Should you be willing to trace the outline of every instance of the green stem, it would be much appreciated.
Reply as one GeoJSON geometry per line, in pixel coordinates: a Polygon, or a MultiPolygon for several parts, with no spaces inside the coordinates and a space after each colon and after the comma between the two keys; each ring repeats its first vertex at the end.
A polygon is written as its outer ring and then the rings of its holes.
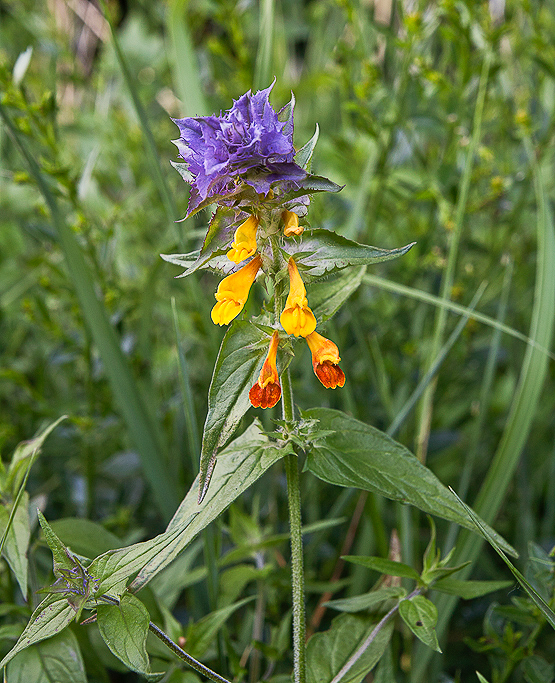
{"type": "Polygon", "coordinates": [[[149,630],[156,636],[181,659],[187,663],[193,669],[207,677],[208,679],[217,683],[229,683],[229,681],[218,674],[198,661],[182,649],[152,622],[149,622],[149,630]]]}
{"type": "MultiPolygon", "coordinates": [[[[304,589],[303,553],[301,527],[301,505],[298,464],[298,458],[294,455],[289,455],[284,458],[287,481],[291,544],[292,588],[293,618],[294,677],[294,683],[306,683],[306,660],[305,653],[306,623],[304,589]]],[[[283,419],[288,424],[293,423],[293,404],[289,370],[282,375],[282,394],[283,419]]]]}

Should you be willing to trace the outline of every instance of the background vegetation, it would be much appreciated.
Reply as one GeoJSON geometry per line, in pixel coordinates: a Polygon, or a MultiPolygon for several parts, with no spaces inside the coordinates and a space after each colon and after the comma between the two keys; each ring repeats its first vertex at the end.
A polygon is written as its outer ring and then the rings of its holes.
{"type": "MultiPolygon", "coordinates": [[[[229,108],[234,97],[276,81],[271,100],[278,109],[296,94],[295,141],[300,146],[321,126],[313,170],[345,186],[339,195],[318,196],[310,206],[310,223],[385,249],[418,242],[404,258],[376,266],[331,326],[348,380],[343,390],[327,391],[315,382],[307,353],[294,365],[293,384],[300,407],[333,406],[384,430],[389,429],[521,552],[518,562],[548,601],[553,599],[553,568],[546,555],[555,543],[555,376],[550,347],[555,305],[553,222],[555,101],[555,9],[545,2],[404,2],[184,0],[111,2],[106,9],[115,34],[96,5],[83,0],[1,0],[0,5],[0,73],[3,108],[31,157],[27,161],[5,122],[0,129],[0,449],[8,461],[17,443],[64,414],[69,416],[48,439],[27,483],[32,510],[38,506],[63,540],[85,556],[159,534],[195,478],[209,382],[223,332],[209,321],[216,279],[175,280],[176,270],[158,254],[191,251],[200,243],[210,217],[206,211],[183,223],[188,188],[170,166],[177,130],[169,117],[208,114],[229,108]],[[465,326],[456,327],[469,305],[475,310],[465,326]],[[401,414],[417,387],[425,389],[401,414]]],[[[187,637],[187,624],[246,596],[256,596],[229,619],[218,637],[207,637],[202,657],[230,676],[287,680],[290,600],[284,476],[278,464],[253,486],[208,533],[155,581],[146,599],[152,615],[187,637]]],[[[555,639],[535,608],[515,588],[467,602],[438,600],[443,655],[434,658],[401,626],[375,680],[474,680],[477,669],[490,681],[552,681],[555,639]]],[[[336,611],[317,609],[318,601],[361,594],[375,583],[379,575],[359,565],[341,567],[340,554],[392,556],[418,568],[431,531],[425,516],[374,496],[328,486],[307,473],[302,478],[304,523],[336,520],[305,537],[309,618],[313,629],[327,629],[336,611]]],[[[467,575],[486,580],[511,576],[492,550],[438,521],[438,545],[445,553],[456,541],[458,561],[473,560],[467,575]]],[[[30,612],[5,562],[0,565],[0,645],[5,655],[19,634],[30,612]]],[[[90,681],[133,681],[90,628],[75,627],[90,681]]],[[[36,528],[30,552],[30,605],[38,601],[35,590],[51,581],[51,555],[36,528]]],[[[172,682],[198,680],[176,668],[172,682]]],[[[278,411],[260,417],[269,429],[278,411]]]]}

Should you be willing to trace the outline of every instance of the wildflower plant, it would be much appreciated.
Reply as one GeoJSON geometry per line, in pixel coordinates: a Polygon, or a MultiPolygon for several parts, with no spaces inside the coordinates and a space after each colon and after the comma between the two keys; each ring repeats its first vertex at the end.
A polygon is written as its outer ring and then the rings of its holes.
{"type": "MultiPolygon", "coordinates": [[[[282,460],[286,470],[290,526],[294,683],[360,681],[382,656],[392,635],[394,617],[398,615],[417,638],[433,649],[440,649],[435,632],[438,611],[425,594],[429,588],[464,597],[483,594],[498,587],[499,582],[451,581],[450,575],[461,568],[449,566],[451,552],[444,559],[436,549],[434,526],[421,573],[401,562],[379,558],[349,558],[355,563],[415,582],[410,592],[397,583],[335,607],[348,613],[333,621],[331,628],[306,640],[299,460],[304,460],[304,468],[325,482],[375,493],[476,530],[501,552],[514,553],[513,549],[478,517],[462,505],[415,456],[384,433],[337,410],[314,407],[295,411],[289,371],[298,345],[308,344],[315,376],[327,389],[341,389],[349,379],[336,343],[322,334],[328,321],[360,285],[367,266],[404,255],[413,244],[390,250],[359,244],[328,230],[310,227],[307,217],[311,197],[318,192],[340,192],[339,184],[311,172],[311,161],[319,131],[297,151],[293,145],[294,98],[277,113],[269,102],[272,86],[253,94],[247,91],[224,115],[176,119],[180,135],[176,142],[181,160],[173,164],[190,187],[187,217],[216,204],[202,247],[193,253],[164,256],[167,261],[185,268],[181,278],[206,269],[221,275],[210,317],[215,325],[228,326],[217,358],[208,395],[208,409],[202,440],[199,475],[163,533],[148,541],[106,551],[94,558],[79,556],[66,547],[41,514],[38,519],[53,556],[54,581],[11,650],[0,663],[15,681],[28,663],[29,649],[57,636],[86,611],[91,614],[80,624],[96,623],[107,647],[129,668],[154,682],[166,674],[152,671],[145,640],[151,631],[178,657],[210,680],[224,683],[228,680],[189,655],[175,641],[185,637],[166,609],[173,640],[153,623],[143,602],[135,595],[166,567],[218,516],[272,466],[282,460]],[[268,409],[281,404],[281,416],[272,432],[263,431],[258,417],[238,436],[234,435],[249,408],[268,409]],[[266,294],[262,309],[247,315],[244,309],[253,287],[262,287],[266,294]],[[359,619],[349,613],[371,606],[379,612],[359,619]]],[[[27,588],[27,550],[30,534],[26,505],[18,510],[18,501],[28,502],[24,491],[27,474],[53,425],[34,441],[17,451],[7,471],[0,462],[0,523],[4,527],[1,545],[25,595],[27,588]],[[18,538],[10,524],[16,519],[18,538]]],[[[63,641],[69,650],[76,647],[72,633],[63,641]]],[[[226,614],[244,605],[241,601],[226,608],[226,614]]]]}

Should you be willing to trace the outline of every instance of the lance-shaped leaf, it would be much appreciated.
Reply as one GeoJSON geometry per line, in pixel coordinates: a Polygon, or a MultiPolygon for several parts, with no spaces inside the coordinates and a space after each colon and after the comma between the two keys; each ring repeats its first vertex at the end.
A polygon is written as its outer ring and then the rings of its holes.
{"type": "Polygon", "coordinates": [[[172,540],[141,569],[139,573],[130,586],[131,592],[137,592],[165,567],[212,521],[217,517],[239,496],[246,490],[273,464],[292,450],[288,445],[284,447],[270,441],[261,431],[260,424],[256,420],[242,435],[232,441],[219,455],[208,491],[202,505],[198,505],[199,476],[194,482],[163,535],[171,536],[172,540]],[[188,520],[194,514],[192,521],[184,527],[184,520],[188,520]]]}
{"type": "Polygon", "coordinates": [[[8,663],[15,655],[31,645],[37,643],[58,633],[68,626],[75,616],[75,612],[63,595],[55,594],[46,597],[38,606],[33,613],[27,625],[15,645],[0,663],[0,669],[8,663]]]}
{"type": "MultiPolygon", "coordinates": [[[[306,462],[306,468],[321,479],[330,483],[342,486],[350,486],[377,493],[393,500],[410,504],[426,512],[457,523],[474,531],[476,527],[460,507],[450,492],[427,467],[421,464],[417,458],[404,447],[379,430],[335,410],[318,408],[303,412],[303,418],[320,420],[317,428],[333,432],[313,443],[306,462]]],[[[507,553],[517,556],[516,551],[484,522],[484,527],[507,553]]]]}
{"type": "Polygon", "coordinates": [[[165,673],[151,673],[150,663],[146,649],[146,639],[148,634],[150,618],[148,612],[140,600],[126,592],[121,598],[119,605],[99,603],[97,607],[97,619],[100,632],[104,641],[113,654],[132,670],[140,674],[150,681],[158,681],[165,673]]]}
{"type": "Polygon", "coordinates": [[[388,250],[360,244],[328,230],[320,229],[311,229],[304,231],[300,238],[286,241],[283,248],[289,255],[293,255],[304,279],[317,279],[338,271],[349,266],[358,266],[369,265],[396,258],[408,252],[415,243],[410,244],[398,249],[388,250]]]}
{"type": "Polygon", "coordinates": [[[310,171],[310,164],[312,157],[319,135],[319,127],[316,123],[316,129],[314,134],[310,140],[297,152],[294,159],[299,166],[305,170],[310,171]]]}
{"type": "Polygon", "coordinates": [[[243,264],[238,265],[228,259],[226,255],[227,249],[215,255],[213,254],[201,258],[200,249],[186,254],[174,254],[170,255],[160,254],[161,258],[168,262],[179,266],[186,269],[184,272],[176,276],[176,279],[184,278],[200,269],[206,269],[223,276],[227,276],[233,272],[239,270],[243,264]]]}
{"type": "Polygon", "coordinates": [[[249,390],[257,379],[264,359],[267,353],[270,339],[269,335],[248,321],[234,321],[223,339],[214,370],[208,397],[208,411],[204,427],[200,463],[200,479],[199,504],[203,499],[206,493],[211,474],[215,464],[217,452],[232,435],[241,419],[250,407],[249,390]]]}
{"type": "Polygon", "coordinates": [[[6,680],[13,683],[87,683],[87,678],[81,653],[77,639],[70,629],[66,630],[48,640],[29,647],[22,652],[9,663],[6,672],[6,680]]]}

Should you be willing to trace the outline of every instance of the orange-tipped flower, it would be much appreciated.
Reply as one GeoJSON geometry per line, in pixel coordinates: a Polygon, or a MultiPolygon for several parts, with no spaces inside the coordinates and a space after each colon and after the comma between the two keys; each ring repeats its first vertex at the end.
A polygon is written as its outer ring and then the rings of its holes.
{"type": "Polygon", "coordinates": [[[280,322],[287,334],[305,337],[314,331],[316,327],[316,320],[314,315],[308,305],[305,286],[301,278],[294,259],[290,257],[288,264],[289,275],[290,279],[290,291],[283,311],[280,317],[280,322]]]}
{"type": "Polygon", "coordinates": [[[306,339],[312,354],[312,360],[314,371],[319,380],[325,387],[334,389],[338,386],[343,388],[345,381],[345,376],[342,370],[338,366],[340,359],[338,347],[330,340],[315,332],[313,332],[306,337],[306,339]]]}
{"type": "Polygon", "coordinates": [[[259,223],[259,218],[255,216],[249,216],[249,218],[236,229],[231,247],[226,256],[235,263],[239,263],[253,255],[256,251],[257,247],[256,238],[256,234],[259,223]]]}
{"type": "Polygon", "coordinates": [[[305,229],[301,226],[299,226],[299,218],[297,214],[288,210],[284,210],[281,215],[281,217],[284,222],[284,234],[286,237],[290,237],[294,235],[301,235],[305,229]]]}
{"type": "Polygon", "coordinates": [[[238,271],[228,276],[221,281],[215,294],[217,302],[211,312],[212,321],[216,324],[221,325],[226,325],[234,319],[240,312],[246,303],[250,289],[255,279],[262,262],[261,256],[259,254],[238,271]]]}
{"type": "Polygon", "coordinates": [[[277,351],[279,342],[279,336],[277,331],[274,331],[270,344],[269,350],[258,379],[249,392],[249,400],[254,407],[260,407],[264,409],[275,406],[279,400],[281,395],[281,389],[276,364],[277,351]]]}

